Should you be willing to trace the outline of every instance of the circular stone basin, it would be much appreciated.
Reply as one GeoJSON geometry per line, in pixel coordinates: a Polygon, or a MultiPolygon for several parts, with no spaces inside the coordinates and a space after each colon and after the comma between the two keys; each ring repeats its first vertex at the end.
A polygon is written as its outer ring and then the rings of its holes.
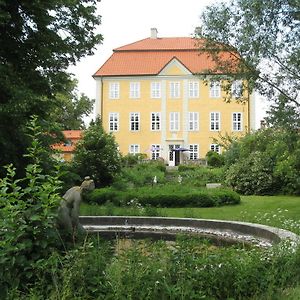
{"type": "Polygon", "coordinates": [[[112,238],[117,236],[128,238],[153,238],[170,240],[174,240],[178,234],[194,234],[199,235],[223,242],[232,243],[248,243],[257,245],[263,247],[269,247],[283,240],[290,240],[293,245],[297,245],[300,241],[297,235],[289,231],[264,225],[244,222],[205,219],[183,218],[146,217],[117,216],[80,216],[80,222],[88,232],[96,232],[103,236],[112,238]]]}

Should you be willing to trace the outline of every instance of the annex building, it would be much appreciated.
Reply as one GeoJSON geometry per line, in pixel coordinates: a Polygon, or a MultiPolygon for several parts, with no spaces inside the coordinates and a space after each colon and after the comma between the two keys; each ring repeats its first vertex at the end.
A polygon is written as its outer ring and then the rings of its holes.
{"type": "Polygon", "coordinates": [[[221,152],[221,148],[213,139],[225,134],[243,135],[254,128],[254,107],[251,95],[245,95],[250,100],[243,103],[236,101],[238,97],[240,82],[232,82],[232,102],[224,102],[220,79],[216,80],[212,74],[208,81],[200,78],[199,74],[204,74],[215,62],[205,53],[199,51],[194,39],[189,37],[171,38],[159,38],[154,27],[150,37],[115,49],[110,57],[93,76],[96,81],[96,114],[101,116],[104,128],[107,132],[113,132],[122,154],[129,154],[146,153],[150,159],[162,158],[170,165],[177,165],[186,160],[196,160],[204,157],[209,150],[221,152]]]}

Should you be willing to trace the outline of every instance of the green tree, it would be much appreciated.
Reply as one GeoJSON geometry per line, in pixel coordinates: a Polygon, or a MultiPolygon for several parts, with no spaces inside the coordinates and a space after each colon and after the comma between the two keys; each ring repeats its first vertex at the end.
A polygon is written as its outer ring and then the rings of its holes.
{"type": "Polygon", "coordinates": [[[85,129],[84,117],[88,116],[92,113],[93,109],[94,100],[89,99],[86,95],[82,94],[78,96],[76,87],[77,85],[77,80],[73,80],[66,85],[64,92],[59,92],[56,96],[56,104],[50,112],[52,120],[62,127],[61,130],[76,130],[85,129]]]}
{"type": "Polygon", "coordinates": [[[216,73],[230,74],[231,78],[238,79],[246,79],[250,90],[255,89],[269,100],[280,100],[279,97],[284,98],[285,103],[291,104],[299,109],[300,69],[300,0],[230,0],[232,1],[217,3],[208,7],[201,17],[201,27],[196,30],[196,37],[205,38],[201,43],[202,50],[211,52],[216,63],[216,67],[208,71],[216,73]],[[220,55],[225,51],[231,53],[231,59],[224,61],[220,55]]]}
{"type": "Polygon", "coordinates": [[[54,0],[44,1],[34,0],[30,1],[22,0],[1,0],[0,5],[0,133],[0,146],[1,150],[0,165],[4,165],[13,162],[18,171],[27,164],[22,155],[29,144],[29,140],[25,135],[26,124],[32,114],[38,115],[44,131],[51,133],[53,121],[51,111],[62,102],[57,95],[66,93],[70,90],[71,78],[67,71],[69,65],[74,64],[83,56],[93,54],[93,49],[102,39],[101,35],[95,33],[96,26],[100,24],[100,17],[96,13],[96,6],[97,0],[54,0]]]}
{"type": "Polygon", "coordinates": [[[93,178],[97,187],[109,185],[115,176],[121,171],[121,157],[116,144],[114,136],[105,132],[102,125],[101,119],[97,117],[96,121],[91,123],[88,129],[84,131],[83,138],[77,145],[73,161],[74,171],[82,177],[89,176],[93,178]]]}

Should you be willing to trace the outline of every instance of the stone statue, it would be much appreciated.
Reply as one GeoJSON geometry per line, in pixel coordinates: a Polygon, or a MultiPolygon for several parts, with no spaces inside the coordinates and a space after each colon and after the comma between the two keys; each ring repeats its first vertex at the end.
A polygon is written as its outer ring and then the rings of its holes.
{"type": "Polygon", "coordinates": [[[82,200],[82,191],[90,191],[95,188],[94,181],[89,177],[85,177],[85,179],[80,186],[75,186],[69,189],[64,195],[59,207],[58,214],[58,224],[60,229],[62,229],[63,233],[67,234],[72,236],[74,242],[76,235],[81,234],[79,233],[84,233],[85,230],[79,222],[79,214],[80,204],[82,200]]]}

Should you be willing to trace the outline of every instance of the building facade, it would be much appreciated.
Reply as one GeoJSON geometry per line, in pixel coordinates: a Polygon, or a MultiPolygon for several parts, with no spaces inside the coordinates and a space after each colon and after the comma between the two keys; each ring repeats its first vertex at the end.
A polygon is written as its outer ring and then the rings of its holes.
{"type": "Polygon", "coordinates": [[[71,161],[73,158],[76,145],[78,142],[82,137],[82,131],[80,130],[66,130],[61,132],[63,133],[66,142],[53,145],[52,144],[52,149],[59,151],[55,155],[59,160],[64,161],[71,161]]]}
{"type": "Polygon", "coordinates": [[[162,158],[170,165],[177,165],[186,160],[197,160],[204,157],[209,150],[221,152],[221,148],[215,141],[220,135],[243,135],[253,127],[253,102],[250,95],[248,102],[242,103],[235,100],[239,97],[241,82],[232,82],[232,101],[228,103],[224,102],[224,93],[221,88],[221,81],[210,76],[208,81],[202,80],[199,74],[203,73],[215,63],[204,53],[200,53],[193,38],[158,38],[156,29],[151,29],[151,37],[116,49],[111,56],[94,75],[97,89],[96,96],[96,113],[101,116],[105,130],[114,134],[122,154],[133,153],[146,153],[150,159],[162,158]]]}

